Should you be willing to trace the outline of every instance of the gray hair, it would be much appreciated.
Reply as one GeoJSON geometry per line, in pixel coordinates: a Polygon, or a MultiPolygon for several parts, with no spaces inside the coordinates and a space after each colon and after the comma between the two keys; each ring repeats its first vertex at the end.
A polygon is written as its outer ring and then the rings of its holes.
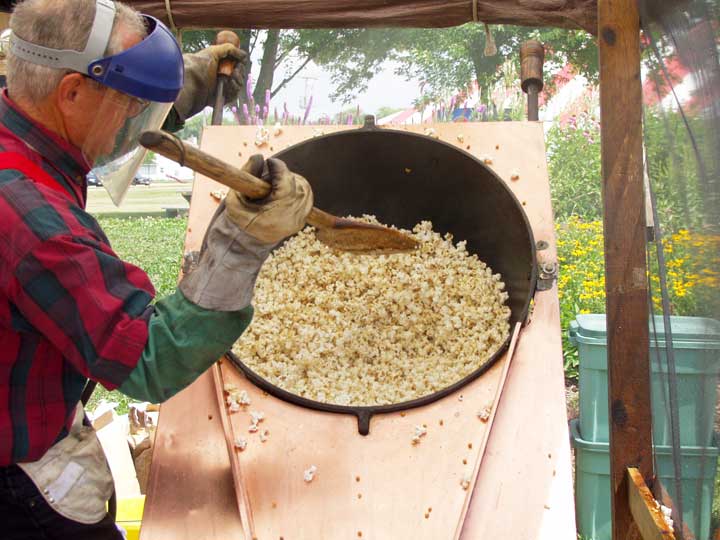
{"type": "MultiPolygon", "coordinates": [[[[26,0],[16,6],[10,20],[10,27],[17,36],[31,43],[57,49],[84,50],[95,16],[95,0],[26,0]]],[[[13,99],[24,99],[35,102],[43,101],[55,90],[63,77],[73,71],[65,68],[59,69],[33,64],[8,53],[7,66],[7,85],[9,93],[13,99]]],[[[148,33],[143,17],[129,6],[116,2],[116,12],[113,27],[106,51],[105,56],[116,54],[124,50],[121,40],[124,35],[117,31],[119,27],[143,38],[148,33]]]]}

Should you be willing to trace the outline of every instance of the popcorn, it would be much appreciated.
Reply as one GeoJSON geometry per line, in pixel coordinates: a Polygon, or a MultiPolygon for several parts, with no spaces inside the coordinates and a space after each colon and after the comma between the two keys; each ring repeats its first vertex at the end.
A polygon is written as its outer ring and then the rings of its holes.
{"type": "MultiPolygon", "coordinates": [[[[254,302],[255,312],[253,323],[234,346],[233,351],[243,363],[270,383],[294,394],[321,402],[352,406],[389,404],[412,400],[444,389],[483,366],[509,336],[509,310],[503,279],[474,255],[468,254],[465,242],[454,242],[452,236],[433,232],[431,222],[420,222],[410,234],[421,243],[415,252],[385,256],[363,256],[332,250],[318,241],[310,226],[292,237],[268,257],[257,279],[254,302]]],[[[237,390],[233,395],[242,406],[241,392],[237,390]]],[[[372,216],[364,216],[364,221],[377,222],[372,216]]]]}
{"type": "Polygon", "coordinates": [[[243,451],[246,449],[247,445],[247,440],[239,437],[236,437],[233,445],[241,451],[243,451]]]}
{"type": "Polygon", "coordinates": [[[313,465],[312,465],[307,469],[305,470],[303,475],[304,481],[308,483],[312,482],[317,471],[317,466],[313,465]]]}
{"type": "Polygon", "coordinates": [[[414,435],[412,439],[412,444],[415,445],[419,444],[420,442],[421,437],[424,437],[427,433],[427,428],[424,426],[415,426],[414,433],[414,435]]]}

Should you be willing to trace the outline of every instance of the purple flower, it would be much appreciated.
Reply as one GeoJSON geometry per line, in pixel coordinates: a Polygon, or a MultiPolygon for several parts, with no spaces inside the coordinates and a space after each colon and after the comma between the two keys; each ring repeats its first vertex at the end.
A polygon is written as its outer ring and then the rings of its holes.
{"type": "Polygon", "coordinates": [[[271,99],[271,93],[270,89],[267,89],[265,93],[265,100],[264,104],[269,110],[269,107],[271,99]]]}
{"type": "Polygon", "coordinates": [[[313,100],[313,96],[311,95],[308,101],[308,102],[304,115],[302,122],[302,125],[306,123],[311,109],[313,100]]]}
{"type": "Polygon", "coordinates": [[[253,82],[251,73],[248,73],[248,74],[246,85],[247,102],[252,102],[252,88],[253,82]]]}
{"type": "Polygon", "coordinates": [[[353,123],[353,118],[354,120],[353,114],[349,114],[347,120],[347,125],[352,125],[353,123]]]}
{"type": "Polygon", "coordinates": [[[245,102],[242,106],[243,114],[246,120],[246,122],[250,123],[251,119],[249,112],[248,106],[245,102]]]}

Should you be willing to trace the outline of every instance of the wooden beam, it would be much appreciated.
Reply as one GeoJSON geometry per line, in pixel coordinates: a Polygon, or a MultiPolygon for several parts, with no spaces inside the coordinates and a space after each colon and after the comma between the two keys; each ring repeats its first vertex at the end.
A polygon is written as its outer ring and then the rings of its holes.
{"type": "Polygon", "coordinates": [[[638,469],[634,468],[627,468],[627,495],[632,516],[635,523],[643,540],[675,540],[674,532],[668,525],[663,514],[638,469]]]}
{"type": "Polygon", "coordinates": [[[601,131],[606,279],[606,309],[607,317],[611,487],[612,491],[613,540],[623,540],[637,533],[630,511],[627,494],[627,467],[636,467],[645,479],[653,478],[651,430],[648,316],[645,249],[645,226],[642,148],[642,104],[640,70],[639,16],[636,0],[598,0],[600,71],[601,131]]]}

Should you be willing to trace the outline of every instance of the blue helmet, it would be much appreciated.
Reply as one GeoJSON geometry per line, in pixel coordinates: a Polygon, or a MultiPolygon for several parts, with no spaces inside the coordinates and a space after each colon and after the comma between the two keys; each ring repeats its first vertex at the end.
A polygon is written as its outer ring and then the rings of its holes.
{"type": "Polygon", "coordinates": [[[183,86],[183,62],[182,53],[176,39],[165,25],[154,17],[143,15],[148,31],[147,36],[139,43],[115,55],[103,57],[112,31],[116,9],[112,0],[96,0],[96,12],[89,38],[83,51],[53,49],[28,42],[13,33],[11,37],[11,53],[28,62],[54,68],[66,68],[86,75],[108,87],[141,99],[154,102],[174,102],[183,86]]]}

